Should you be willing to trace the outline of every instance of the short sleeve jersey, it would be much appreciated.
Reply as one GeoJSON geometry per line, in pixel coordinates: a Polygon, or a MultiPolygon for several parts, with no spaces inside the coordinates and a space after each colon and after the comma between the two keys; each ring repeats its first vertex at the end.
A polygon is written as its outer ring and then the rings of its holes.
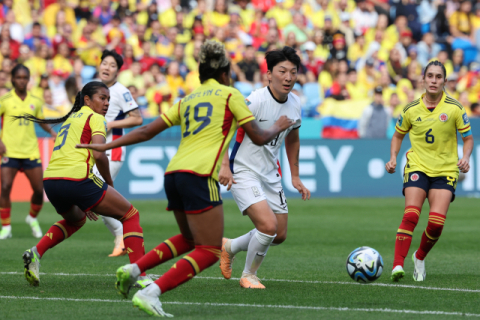
{"type": "Polygon", "coordinates": [[[15,90],[11,90],[10,92],[0,98],[0,108],[1,124],[2,128],[1,133],[1,138],[6,147],[5,157],[25,159],[36,159],[40,158],[37,136],[36,136],[34,123],[24,119],[15,120],[12,116],[20,116],[25,114],[29,114],[41,119],[43,119],[43,115],[42,111],[43,101],[29,92],[24,100],[21,100],[15,92],[15,90]]]}
{"type": "Polygon", "coordinates": [[[79,181],[84,180],[93,176],[92,169],[95,163],[93,156],[92,151],[88,149],[83,149],[75,148],[77,144],[90,144],[93,136],[98,135],[106,137],[106,123],[105,119],[102,115],[95,113],[92,109],[87,106],[83,106],[78,112],[72,113],[68,119],[63,124],[59,130],[54,146],[53,152],[48,166],[44,173],[44,180],[57,179],[79,181]]]}
{"type": "Polygon", "coordinates": [[[236,123],[242,125],[255,119],[251,112],[246,106],[243,96],[235,88],[222,85],[213,79],[209,79],[161,116],[168,126],[181,125],[182,138],[177,152],[170,162],[166,170],[166,174],[177,172],[188,172],[200,176],[210,176],[217,181],[223,154],[228,147],[236,129],[236,123]]]}
{"type": "Polygon", "coordinates": [[[423,101],[423,96],[407,105],[403,110],[397,121],[396,127],[396,131],[402,134],[410,133],[411,148],[407,153],[407,163],[405,169],[405,173],[416,171],[420,171],[431,177],[445,176],[449,176],[458,178],[459,172],[457,165],[458,160],[457,141],[457,131],[463,134],[471,131],[470,122],[465,110],[458,101],[444,93],[441,101],[433,111],[428,110],[423,101]]]}
{"type": "Polygon", "coordinates": [[[253,171],[263,179],[268,182],[280,181],[281,177],[279,170],[279,153],[283,142],[288,134],[293,130],[299,129],[301,125],[301,106],[300,99],[294,93],[289,93],[286,102],[277,101],[268,86],[255,91],[245,100],[252,113],[258,121],[259,127],[265,130],[272,126],[280,117],[284,115],[293,120],[295,124],[279,134],[276,138],[266,145],[261,146],[255,145],[242,128],[238,129],[236,140],[230,158],[230,166],[233,173],[239,174],[243,171],[253,171]]]}

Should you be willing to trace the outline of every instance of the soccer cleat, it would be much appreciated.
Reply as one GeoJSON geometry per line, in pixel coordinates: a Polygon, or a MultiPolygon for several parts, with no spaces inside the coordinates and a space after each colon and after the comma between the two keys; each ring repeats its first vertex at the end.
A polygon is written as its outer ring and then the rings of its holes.
{"type": "Polygon", "coordinates": [[[134,284],[137,280],[137,278],[136,278],[131,275],[133,266],[132,264],[128,264],[126,265],[121,267],[117,269],[116,274],[117,279],[115,287],[116,287],[117,291],[121,294],[126,298],[128,298],[128,294],[130,289],[134,284]]]}
{"type": "Polygon", "coordinates": [[[152,316],[161,317],[173,317],[173,315],[164,312],[160,301],[157,296],[152,296],[142,293],[143,290],[139,290],[133,297],[132,301],[134,307],[138,307],[141,310],[152,316]]]}
{"type": "Polygon", "coordinates": [[[231,277],[232,270],[232,266],[235,256],[233,253],[229,253],[231,246],[232,239],[223,238],[222,243],[222,247],[220,259],[220,266],[221,272],[225,279],[230,279],[231,277]]]}
{"type": "Polygon", "coordinates": [[[39,223],[37,219],[32,217],[29,215],[28,214],[25,220],[27,224],[31,227],[32,231],[32,235],[36,238],[42,238],[43,236],[39,223]]]}
{"type": "Polygon", "coordinates": [[[412,259],[414,264],[414,268],[413,279],[416,281],[424,281],[426,277],[425,262],[424,260],[420,260],[416,258],[416,250],[413,254],[412,259]]]}
{"type": "Polygon", "coordinates": [[[23,256],[24,264],[24,274],[27,281],[33,286],[39,286],[39,271],[40,263],[39,258],[32,249],[29,249],[24,252],[23,256]]]}
{"type": "Polygon", "coordinates": [[[0,232],[0,240],[2,240],[7,239],[12,237],[11,226],[7,226],[9,227],[3,227],[0,232]]]}
{"type": "Polygon", "coordinates": [[[404,277],[405,273],[403,267],[399,265],[397,265],[392,271],[391,279],[392,281],[397,282],[402,278],[404,277]]]}
{"type": "Polygon", "coordinates": [[[127,254],[127,252],[125,249],[124,243],[123,240],[123,236],[119,236],[115,238],[114,243],[115,243],[114,248],[111,254],[107,256],[111,257],[115,257],[122,256],[127,254]]]}
{"type": "Polygon", "coordinates": [[[138,277],[136,282],[133,285],[133,287],[138,288],[144,289],[145,288],[154,282],[148,275],[146,276],[140,276],[138,277]]]}
{"type": "Polygon", "coordinates": [[[265,289],[266,287],[262,284],[260,282],[259,278],[255,275],[250,274],[242,273],[242,276],[240,280],[240,286],[244,288],[259,289],[265,289]]]}

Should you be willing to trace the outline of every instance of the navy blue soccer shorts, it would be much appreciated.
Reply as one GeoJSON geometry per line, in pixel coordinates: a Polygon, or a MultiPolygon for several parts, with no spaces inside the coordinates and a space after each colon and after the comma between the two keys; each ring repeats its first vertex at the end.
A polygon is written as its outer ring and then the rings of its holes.
{"type": "Polygon", "coordinates": [[[452,192],[452,197],[451,202],[455,201],[455,191],[457,183],[457,179],[453,177],[444,176],[438,177],[429,177],[424,173],[419,171],[404,173],[403,195],[405,195],[405,188],[410,187],[415,187],[423,189],[426,193],[428,198],[429,190],[434,189],[444,189],[448,190],[452,192]]]}
{"type": "Polygon", "coordinates": [[[28,158],[24,159],[20,158],[11,158],[3,156],[2,159],[1,167],[4,168],[4,167],[15,168],[21,171],[27,170],[39,167],[43,166],[42,165],[41,159],[37,158],[38,159],[32,159],[28,158]]]}

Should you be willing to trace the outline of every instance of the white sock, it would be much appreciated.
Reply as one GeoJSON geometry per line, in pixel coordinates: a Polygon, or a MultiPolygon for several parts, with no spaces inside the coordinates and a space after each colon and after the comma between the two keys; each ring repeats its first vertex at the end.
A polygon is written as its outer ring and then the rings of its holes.
{"type": "Polygon", "coordinates": [[[144,289],[141,290],[143,294],[151,296],[154,296],[158,297],[161,295],[161,291],[159,287],[156,283],[152,283],[144,289]]]}
{"type": "Polygon", "coordinates": [[[273,236],[262,233],[257,230],[256,234],[251,239],[248,247],[245,267],[243,272],[246,273],[255,275],[263,260],[266,254],[271,243],[275,239],[276,235],[273,236]]]}
{"type": "Polygon", "coordinates": [[[10,231],[12,227],[10,226],[12,225],[5,225],[7,226],[2,226],[2,230],[9,230],[10,231]]]}
{"type": "Polygon", "coordinates": [[[133,266],[131,274],[132,277],[137,278],[140,276],[141,272],[137,264],[133,263],[135,264],[132,264],[133,266]]]}
{"type": "Polygon", "coordinates": [[[251,239],[256,232],[258,230],[254,229],[239,237],[232,240],[231,245],[231,250],[234,255],[241,251],[247,251],[251,239]]]}
{"type": "Polygon", "coordinates": [[[122,223],[119,220],[109,217],[102,216],[102,220],[106,227],[107,227],[114,237],[122,236],[123,238],[123,227],[122,223]]]}

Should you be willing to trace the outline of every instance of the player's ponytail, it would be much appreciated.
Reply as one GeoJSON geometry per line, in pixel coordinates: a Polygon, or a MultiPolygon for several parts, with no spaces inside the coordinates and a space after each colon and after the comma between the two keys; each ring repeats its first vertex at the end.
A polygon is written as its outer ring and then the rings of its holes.
{"type": "Polygon", "coordinates": [[[60,118],[52,119],[40,119],[30,114],[25,114],[21,116],[13,116],[14,120],[23,119],[42,124],[56,124],[61,123],[65,121],[69,118],[71,114],[79,111],[84,105],[84,97],[87,96],[92,97],[100,88],[104,88],[108,90],[107,86],[101,82],[97,81],[93,81],[88,83],[84,86],[82,90],[77,93],[74,104],[71,110],[64,116],[60,118]]]}
{"type": "Polygon", "coordinates": [[[202,83],[207,80],[212,78],[217,80],[222,73],[228,73],[230,69],[230,62],[227,57],[225,50],[224,45],[215,41],[207,40],[201,47],[199,55],[199,70],[200,82],[202,83]]]}

